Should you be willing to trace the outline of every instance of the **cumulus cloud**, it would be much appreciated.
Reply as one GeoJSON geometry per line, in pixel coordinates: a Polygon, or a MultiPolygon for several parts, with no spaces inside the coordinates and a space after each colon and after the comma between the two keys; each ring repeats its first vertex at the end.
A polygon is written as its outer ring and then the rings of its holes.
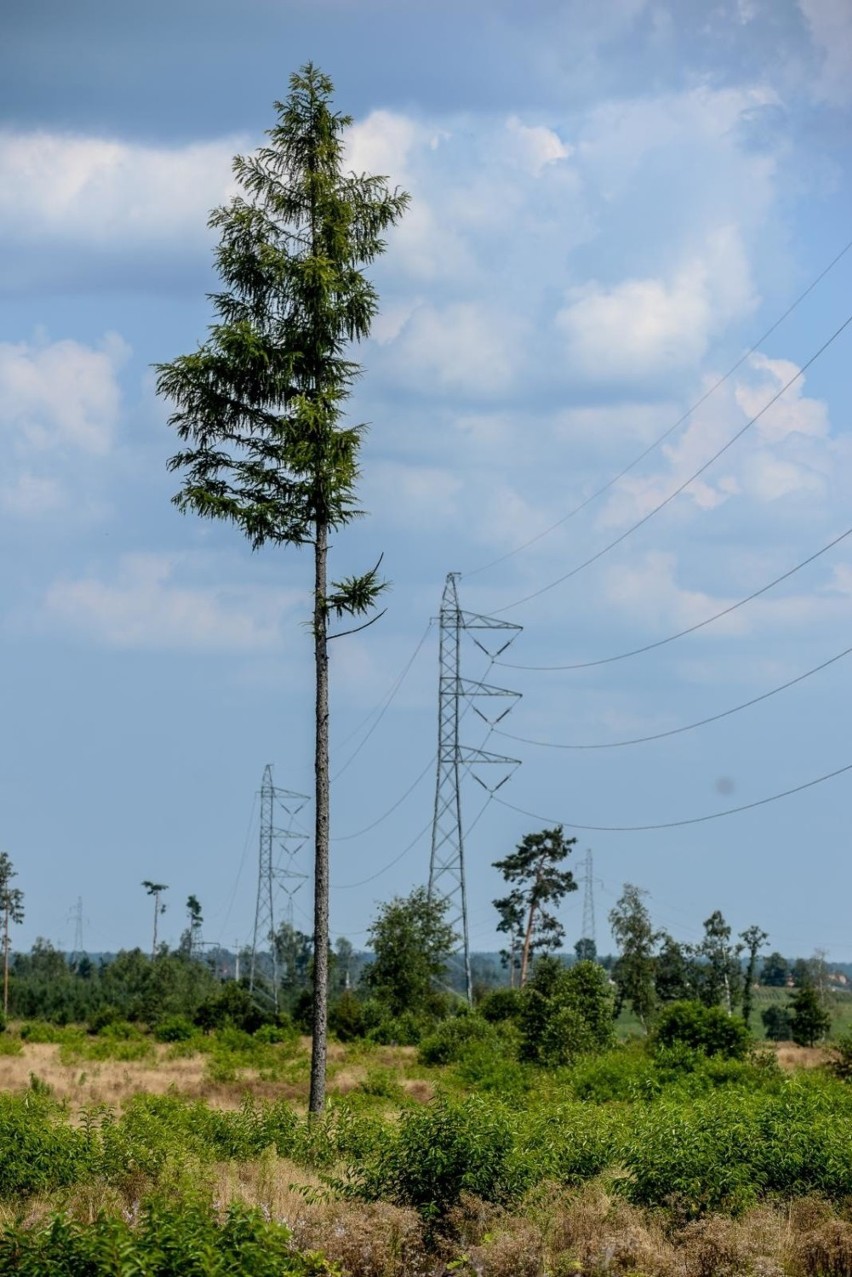
{"type": "Polygon", "coordinates": [[[12,440],[14,446],[32,453],[42,453],[69,448],[96,455],[104,455],[112,445],[120,403],[120,392],[117,375],[130,352],[126,343],[116,334],[108,334],[96,348],[72,340],[0,343],[0,427],[12,440]]]}
{"type": "Polygon", "coordinates": [[[522,353],[521,327],[517,318],[481,303],[470,301],[439,306],[424,304],[417,308],[402,328],[394,344],[388,367],[399,381],[434,391],[489,400],[505,393],[512,384],[522,353]]]}
{"type": "Polygon", "coordinates": [[[108,582],[95,576],[61,579],[49,587],[43,600],[42,617],[45,624],[61,627],[104,646],[128,649],[215,652],[270,652],[280,647],[282,618],[296,597],[283,591],[257,587],[186,584],[177,579],[181,564],[178,556],[148,553],[123,555],[115,579],[108,582]]]}
{"type": "Polygon", "coordinates": [[[627,378],[640,381],[674,368],[699,364],[713,336],[725,325],[748,314],[756,304],[746,254],[737,227],[725,226],[711,234],[702,249],[679,264],[668,279],[628,279],[608,289],[593,281],[569,291],[567,305],[557,313],[556,324],[564,336],[566,355],[574,369],[583,376],[598,379],[627,378]]]}
{"type": "Polygon", "coordinates": [[[117,140],[45,132],[25,133],[0,132],[0,227],[6,240],[33,242],[56,240],[96,247],[180,240],[203,233],[209,208],[222,202],[234,188],[230,168],[233,153],[240,148],[235,138],[171,148],[149,146],[117,140]]]}
{"type": "MultiPolygon", "coordinates": [[[[804,378],[799,378],[766,410],[746,436],[686,488],[681,499],[704,511],[737,497],[766,504],[795,494],[811,496],[822,491],[837,459],[825,403],[804,394],[804,378]]],[[[797,365],[790,361],[772,360],[758,353],[751,356],[741,372],[697,409],[681,433],[660,449],[665,464],[652,475],[630,474],[618,483],[602,517],[604,526],[617,526],[647,514],[702,466],[766,405],[797,374],[797,365]]],[[[716,379],[707,377],[708,389],[716,379]]]]}

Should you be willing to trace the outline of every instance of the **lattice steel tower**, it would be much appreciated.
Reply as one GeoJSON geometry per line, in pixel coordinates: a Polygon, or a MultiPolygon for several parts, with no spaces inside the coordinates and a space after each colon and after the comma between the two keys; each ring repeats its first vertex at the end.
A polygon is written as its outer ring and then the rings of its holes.
{"type": "Polygon", "coordinates": [[[584,885],[582,939],[590,942],[596,948],[594,897],[593,857],[591,849],[587,849],[583,863],[584,871],[584,885]]]}
{"type": "Polygon", "coordinates": [[[463,966],[463,978],[468,1001],[472,1001],[472,981],[470,959],[461,786],[464,775],[468,773],[492,795],[501,787],[520,764],[518,760],[460,743],[460,725],[464,707],[470,706],[492,729],[511,709],[521,693],[462,677],[462,636],[467,631],[491,663],[512,643],[523,627],[510,622],[463,611],[459,604],[457,585],[458,573],[449,573],[446,579],[440,612],[439,673],[439,706],[437,772],[429,879],[429,896],[440,895],[449,902],[447,919],[460,937],[459,953],[463,966]],[[489,783],[478,773],[481,767],[503,769],[496,783],[489,783]],[[483,699],[494,701],[500,712],[489,713],[477,702],[483,699]]]}
{"type": "Polygon", "coordinates": [[[252,948],[249,986],[251,991],[263,989],[269,994],[277,1012],[279,988],[276,946],[276,905],[282,891],[287,897],[286,921],[292,926],[292,897],[309,875],[296,871],[295,858],[307,839],[306,833],[294,827],[293,822],[308,800],[308,796],[279,788],[273,784],[271,764],[264,769],[260,794],[260,821],[257,901],[252,948]],[[286,818],[286,828],[276,827],[276,806],[286,818]],[[268,957],[263,949],[264,943],[269,945],[268,957]]]}

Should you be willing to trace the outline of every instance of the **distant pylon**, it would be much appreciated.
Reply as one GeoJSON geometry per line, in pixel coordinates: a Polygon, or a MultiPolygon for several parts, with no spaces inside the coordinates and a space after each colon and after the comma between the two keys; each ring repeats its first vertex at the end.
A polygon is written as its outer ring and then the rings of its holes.
{"type": "Polygon", "coordinates": [[[74,965],[84,955],[84,927],[83,904],[82,897],[78,897],[77,902],[70,913],[70,918],[74,921],[75,927],[73,951],[71,955],[71,965],[74,965]]]}
{"type": "Polygon", "coordinates": [[[582,939],[589,941],[596,947],[595,915],[594,906],[594,889],[593,858],[591,849],[587,849],[583,864],[584,868],[584,885],[582,939]]]}
{"type": "MultiPolygon", "coordinates": [[[[308,800],[309,796],[274,787],[271,764],[264,768],[260,795],[260,820],[257,900],[251,958],[249,987],[252,992],[262,987],[266,989],[277,1012],[279,987],[277,955],[275,943],[278,888],[280,883],[289,884],[298,879],[300,885],[309,875],[296,872],[294,863],[296,855],[308,836],[291,824],[308,800]],[[287,817],[286,828],[276,827],[276,804],[287,817]],[[283,864],[277,859],[280,852],[283,857],[283,864]],[[268,960],[266,956],[264,945],[268,945],[268,960]]],[[[292,920],[292,896],[298,887],[284,886],[288,897],[287,921],[292,920]]]]}
{"type": "Polygon", "coordinates": [[[447,920],[457,933],[467,1001],[473,996],[470,956],[461,791],[462,777],[468,772],[491,794],[501,787],[520,764],[518,760],[461,744],[459,732],[462,702],[467,701],[492,728],[510,711],[519,693],[463,677],[461,670],[461,639],[465,631],[481,631],[474,641],[493,662],[511,643],[523,627],[513,623],[463,611],[459,604],[457,585],[458,573],[447,574],[440,612],[439,667],[439,696],[437,774],[429,879],[429,897],[442,896],[448,903],[447,920]],[[481,698],[493,699],[508,698],[510,702],[493,715],[474,702],[481,698]],[[480,766],[502,768],[496,783],[490,783],[477,773],[480,766]],[[484,634],[492,634],[494,641],[488,644],[484,634]]]}

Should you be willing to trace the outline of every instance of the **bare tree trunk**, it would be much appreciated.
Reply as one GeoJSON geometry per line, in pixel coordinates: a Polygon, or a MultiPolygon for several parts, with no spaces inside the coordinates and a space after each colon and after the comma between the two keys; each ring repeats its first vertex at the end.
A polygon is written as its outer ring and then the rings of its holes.
{"type": "Polygon", "coordinates": [[[153,928],[152,951],[152,962],[156,959],[158,925],[159,903],[159,892],[154,892],[154,919],[153,928]]]}
{"type": "Polygon", "coordinates": [[[9,910],[7,906],[4,912],[4,934],[3,941],[4,963],[4,982],[3,1004],[4,1016],[8,1014],[9,961],[9,910]]]}
{"type": "Polygon", "coordinates": [[[316,692],[315,801],[314,972],[312,1048],[309,1111],[317,1114],[324,1109],[326,1081],[328,998],[329,895],[329,698],[327,619],[326,611],[328,530],[325,522],[318,522],[316,527],[314,617],[316,692]]]}

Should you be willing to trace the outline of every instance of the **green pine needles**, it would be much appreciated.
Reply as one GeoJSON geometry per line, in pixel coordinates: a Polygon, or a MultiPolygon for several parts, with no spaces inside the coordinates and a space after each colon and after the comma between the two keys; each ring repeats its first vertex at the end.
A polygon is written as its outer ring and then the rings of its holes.
{"type": "Polygon", "coordinates": [[[378,306],[377,292],[363,272],[385,248],[383,233],[401,217],[410,198],[381,177],[344,173],[344,134],[352,119],[332,110],[332,82],[310,63],[291,77],[288,101],[276,104],[278,119],[264,148],[234,160],[234,171],[243,193],[212,213],[208,223],[221,233],[215,261],[224,289],[210,297],[217,316],[201,349],[157,367],[157,389],[177,406],[169,419],[184,446],[168,464],[184,478],[175,500],[180,509],[235,523],[255,549],[266,544],[314,547],[313,631],[316,687],[315,798],[314,1041],[310,1108],[318,1112],[324,1105],[328,979],[329,721],[328,666],[329,617],[369,616],[384,587],[376,565],[367,572],[328,584],[328,535],[357,516],[358,453],[364,426],[345,423],[342,410],[360,369],[348,356],[348,346],[367,337],[378,306]]]}

